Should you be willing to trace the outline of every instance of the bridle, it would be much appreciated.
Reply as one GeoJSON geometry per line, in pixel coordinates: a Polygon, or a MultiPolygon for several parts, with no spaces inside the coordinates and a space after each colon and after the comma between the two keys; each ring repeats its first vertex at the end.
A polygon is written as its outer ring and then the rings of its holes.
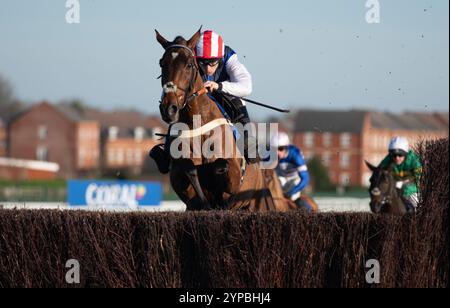
{"type": "MultiPolygon", "coordinates": [[[[179,106],[178,96],[175,91],[180,90],[184,92],[184,101],[180,111],[186,108],[186,107],[191,100],[199,96],[207,93],[206,89],[201,89],[193,92],[194,84],[198,76],[199,72],[199,68],[196,61],[195,55],[191,48],[180,44],[175,44],[167,47],[163,57],[164,58],[169,50],[176,48],[180,48],[184,49],[188,51],[190,56],[193,58],[193,62],[188,65],[191,70],[191,77],[189,81],[188,89],[184,89],[175,84],[171,81],[163,85],[164,94],[170,93],[174,93],[177,101],[177,105],[179,106]]],[[[162,104],[162,101],[159,102],[162,104]]]]}
{"type": "MultiPolygon", "coordinates": [[[[384,171],[379,171],[380,173],[380,175],[377,177],[376,184],[372,190],[371,189],[371,193],[373,196],[380,197],[380,204],[383,206],[387,204],[391,204],[392,202],[392,198],[390,194],[384,193],[380,190],[379,186],[381,181],[381,174],[384,171]]],[[[391,180],[392,179],[388,178],[389,184],[388,186],[391,187],[391,180]]]]}

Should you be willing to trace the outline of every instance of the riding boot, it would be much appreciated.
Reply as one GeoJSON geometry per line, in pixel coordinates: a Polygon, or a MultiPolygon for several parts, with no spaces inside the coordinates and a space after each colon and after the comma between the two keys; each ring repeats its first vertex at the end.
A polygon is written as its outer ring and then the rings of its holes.
{"type": "Polygon", "coordinates": [[[154,160],[157,165],[159,171],[163,174],[168,174],[170,170],[170,157],[168,153],[165,149],[164,144],[159,144],[152,148],[153,149],[149,152],[149,156],[154,160]]]}
{"type": "MultiPolygon", "coordinates": [[[[253,130],[243,129],[242,133],[244,140],[244,156],[248,164],[254,164],[259,162],[262,160],[258,152],[258,143],[257,139],[254,135],[253,130]]],[[[239,107],[240,115],[238,118],[238,122],[245,128],[247,124],[251,123],[249,116],[246,106],[241,104],[240,109],[239,107]]]]}
{"type": "Polygon", "coordinates": [[[240,123],[242,127],[237,127],[240,136],[243,137],[244,145],[243,150],[245,158],[248,164],[252,164],[260,162],[262,159],[259,157],[257,148],[258,146],[257,138],[254,136],[254,132],[250,132],[247,130],[245,130],[245,126],[251,122],[246,106],[243,104],[241,99],[234,97],[232,97],[224,93],[219,92],[215,98],[223,108],[231,121],[234,124],[240,123]]]}
{"type": "Polygon", "coordinates": [[[412,203],[410,199],[406,197],[403,197],[401,198],[405,206],[406,210],[406,211],[408,214],[412,214],[415,213],[416,209],[416,206],[412,203]]]}

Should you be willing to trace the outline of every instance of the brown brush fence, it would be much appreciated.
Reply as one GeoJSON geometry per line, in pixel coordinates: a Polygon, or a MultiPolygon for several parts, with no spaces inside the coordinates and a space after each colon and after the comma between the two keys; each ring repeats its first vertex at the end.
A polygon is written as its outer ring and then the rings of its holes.
{"type": "Polygon", "coordinates": [[[300,213],[279,214],[217,213],[126,214],[47,211],[0,211],[0,287],[74,287],[65,282],[65,262],[69,259],[77,259],[81,267],[81,283],[77,287],[372,287],[449,287],[448,154],[448,139],[422,143],[417,149],[423,158],[425,168],[422,186],[422,204],[419,213],[414,216],[397,217],[366,214],[325,214],[308,217],[300,213]],[[378,260],[381,267],[380,284],[366,284],[366,262],[369,258],[378,260]]]}

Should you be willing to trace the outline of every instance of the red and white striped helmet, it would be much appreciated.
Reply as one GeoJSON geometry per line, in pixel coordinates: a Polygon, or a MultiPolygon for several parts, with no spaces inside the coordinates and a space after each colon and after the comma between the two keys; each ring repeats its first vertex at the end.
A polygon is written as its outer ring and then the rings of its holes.
{"type": "Polygon", "coordinates": [[[196,54],[197,58],[206,59],[219,59],[224,57],[225,51],[225,46],[222,37],[216,33],[210,30],[206,30],[208,31],[203,32],[196,46],[196,54]]]}

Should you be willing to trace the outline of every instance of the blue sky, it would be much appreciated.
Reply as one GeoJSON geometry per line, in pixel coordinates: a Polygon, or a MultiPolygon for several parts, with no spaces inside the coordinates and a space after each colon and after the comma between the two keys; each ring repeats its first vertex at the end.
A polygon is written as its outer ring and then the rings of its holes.
{"type": "MultiPolygon", "coordinates": [[[[150,113],[158,113],[157,102],[161,92],[160,83],[156,78],[159,74],[158,62],[163,50],[155,40],[153,31],[156,27],[169,40],[180,34],[189,37],[202,25],[206,29],[213,29],[223,35],[225,42],[236,51],[253,76],[255,90],[250,98],[278,106],[297,108],[305,107],[334,109],[367,108],[398,112],[405,110],[448,110],[449,92],[449,0],[381,0],[381,24],[371,25],[366,22],[366,0],[250,1],[206,1],[81,0],[81,24],[66,24],[66,0],[2,0],[0,15],[0,74],[12,82],[17,97],[28,102],[35,102],[45,99],[55,102],[70,98],[80,98],[91,105],[107,109],[120,108],[135,108],[150,113]]],[[[274,115],[265,109],[251,106],[250,111],[257,118],[274,115]]]]}

